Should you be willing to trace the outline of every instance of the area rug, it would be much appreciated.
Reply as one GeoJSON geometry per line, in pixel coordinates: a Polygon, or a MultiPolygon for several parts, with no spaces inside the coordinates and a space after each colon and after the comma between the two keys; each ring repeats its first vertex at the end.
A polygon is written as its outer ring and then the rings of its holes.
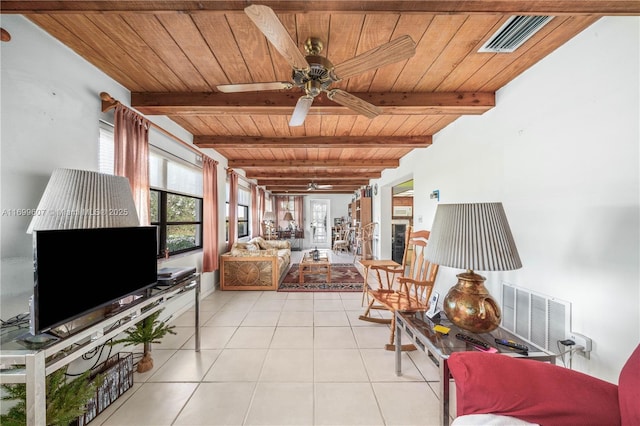
{"type": "Polygon", "coordinates": [[[299,264],[293,264],[280,285],[277,291],[286,292],[361,292],[364,280],[364,278],[353,264],[331,264],[331,283],[327,283],[326,274],[311,274],[305,275],[305,282],[299,285],[299,264]]]}

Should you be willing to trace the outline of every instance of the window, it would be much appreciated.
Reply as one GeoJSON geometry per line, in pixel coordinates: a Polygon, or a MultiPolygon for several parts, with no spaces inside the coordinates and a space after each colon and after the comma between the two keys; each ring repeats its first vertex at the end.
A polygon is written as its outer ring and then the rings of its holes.
{"type": "Polygon", "coordinates": [[[188,251],[202,248],[202,198],[179,194],[161,190],[151,189],[151,224],[158,226],[158,255],[183,253],[188,251]]]}
{"type": "MultiPolygon", "coordinates": [[[[162,257],[166,254],[174,254],[197,250],[202,248],[202,219],[203,193],[202,170],[187,161],[154,146],[170,146],[173,142],[161,133],[151,129],[149,135],[150,146],[149,157],[150,205],[150,223],[158,227],[158,243],[157,256],[162,257]]],[[[101,121],[99,129],[99,169],[101,173],[114,174],[114,143],[113,126],[101,121]]]]}
{"type": "MultiPolygon", "coordinates": [[[[248,189],[239,186],[238,191],[237,221],[238,219],[237,238],[249,237],[250,214],[249,213],[251,195],[248,189]]],[[[227,242],[229,239],[229,205],[228,196],[230,191],[230,187],[227,183],[226,222],[225,229],[227,242]]]]}
{"type": "Polygon", "coordinates": [[[160,257],[166,254],[172,255],[202,248],[202,214],[203,198],[202,173],[200,169],[162,152],[152,149],[149,154],[149,169],[151,192],[151,224],[158,226],[158,253],[160,257]]]}

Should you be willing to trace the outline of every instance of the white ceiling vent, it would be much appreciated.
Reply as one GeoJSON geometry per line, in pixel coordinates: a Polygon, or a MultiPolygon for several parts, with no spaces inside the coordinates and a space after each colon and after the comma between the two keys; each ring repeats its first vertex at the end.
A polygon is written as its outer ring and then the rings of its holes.
{"type": "Polygon", "coordinates": [[[479,52],[504,53],[509,53],[514,51],[532,36],[554,17],[550,16],[512,16],[479,50],[479,52]]]}

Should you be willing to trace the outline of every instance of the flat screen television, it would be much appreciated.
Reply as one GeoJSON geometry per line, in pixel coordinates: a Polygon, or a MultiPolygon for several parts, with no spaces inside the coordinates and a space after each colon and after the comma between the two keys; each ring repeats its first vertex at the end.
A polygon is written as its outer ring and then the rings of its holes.
{"type": "Polygon", "coordinates": [[[34,335],[39,335],[129,296],[142,293],[157,283],[157,228],[153,226],[59,230],[34,231],[34,292],[30,307],[31,315],[30,332],[34,335]]]}

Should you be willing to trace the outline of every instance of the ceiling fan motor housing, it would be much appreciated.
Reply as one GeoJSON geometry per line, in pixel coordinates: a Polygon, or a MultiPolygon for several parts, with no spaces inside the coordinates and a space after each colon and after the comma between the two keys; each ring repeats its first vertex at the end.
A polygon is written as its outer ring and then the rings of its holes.
{"type": "Polygon", "coordinates": [[[321,56],[310,55],[305,57],[309,65],[309,70],[293,70],[292,76],[295,86],[301,88],[309,95],[314,97],[326,89],[335,81],[332,77],[330,72],[333,68],[333,64],[326,58],[321,56]]]}

